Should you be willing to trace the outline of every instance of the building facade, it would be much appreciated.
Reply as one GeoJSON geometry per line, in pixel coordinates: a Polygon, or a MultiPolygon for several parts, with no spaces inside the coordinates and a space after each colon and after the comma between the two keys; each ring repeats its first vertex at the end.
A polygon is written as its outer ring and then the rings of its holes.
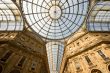
{"type": "Polygon", "coordinates": [[[35,34],[32,34],[34,33],[27,31],[23,31],[25,32],[17,33],[10,33],[10,35],[7,33],[1,33],[0,49],[0,73],[49,73],[49,69],[47,57],[46,51],[45,42],[41,39],[40,38],[35,36],[35,34]]]}
{"type": "Polygon", "coordinates": [[[110,40],[109,42],[110,34],[108,33],[97,33],[87,32],[83,31],[85,32],[80,32],[80,33],[75,35],[78,37],[73,39],[72,37],[70,40],[67,44],[65,48],[63,57],[62,62],[60,69],[60,73],[109,73],[110,71],[110,48],[109,50],[110,46],[110,40]]]}

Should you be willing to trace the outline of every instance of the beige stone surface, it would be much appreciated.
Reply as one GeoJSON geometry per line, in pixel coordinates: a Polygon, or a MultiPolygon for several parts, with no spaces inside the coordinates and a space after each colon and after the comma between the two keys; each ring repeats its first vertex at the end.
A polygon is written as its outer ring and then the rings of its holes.
{"type": "Polygon", "coordinates": [[[4,67],[3,68],[3,69],[2,73],[9,73],[13,70],[19,70],[20,72],[21,73],[49,73],[49,68],[48,63],[46,50],[45,43],[44,41],[31,32],[27,31],[22,32],[17,34],[16,35],[13,39],[8,38],[6,39],[8,40],[4,40],[7,38],[4,38],[0,41],[0,66],[4,67]],[[5,62],[1,60],[6,54],[8,51],[12,51],[12,53],[7,59],[5,62]],[[22,67],[18,66],[18,64],[22,58],[24,55],[26,59],[24,61],[22,65],[22,67]],[[33,71],[32,67],[33,69],[32,65],[33,63],[35,64],[34,67],[35,68],[33,71]]]}
{"type": "MultiPolygon", "coordinates": [[[[91,71],[94,69],[98,69],[99,70],[103,73],[108,73],[110,72],[108,68],[108,67],[110,64],[110,48],[109,50],[110,46],[110,33],[108,32],[109,33],[105,32],[85,32],[85,34],[81,34],[81,35],[74,39],[71,39],[72,41],[66,44],[68,45],[66,46],[65,47],[62,63],[60,69],[60,73],[92,73],[91,71]],[[100,56],[100,54],[98,52],[100,49],[105,56],[105,58],[107,58],[106,60],[100,56]],[[85,56],[88,56],[90,60],[92,63],[93,64],[88,64],[87,59],[86,61],[85,56]],[[75,63],[78,63],[80,68],[81,69],[77,69],[78,65],[76,66],[75,67],[75,63]]],[[[97,73],[98,72],[93,72],[93,73],[97,73]]],[[[83,30],[82,32],[84,32],[83,30]]]]}

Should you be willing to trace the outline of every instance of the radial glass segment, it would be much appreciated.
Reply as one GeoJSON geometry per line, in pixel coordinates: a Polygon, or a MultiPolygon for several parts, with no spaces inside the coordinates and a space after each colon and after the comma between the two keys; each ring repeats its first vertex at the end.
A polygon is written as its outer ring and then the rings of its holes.
{"type": "Polygon", "coordinates": [[[62,39],[67,37],[73,33],[77,30],[79,29],[79,28],[82,24],[87,13],[88,9],[89,0],[22,0],[22,7],[23,13],[29,25],[33,30],[34,31],[41,35],[43,37],[50,39],[62,39]]]}

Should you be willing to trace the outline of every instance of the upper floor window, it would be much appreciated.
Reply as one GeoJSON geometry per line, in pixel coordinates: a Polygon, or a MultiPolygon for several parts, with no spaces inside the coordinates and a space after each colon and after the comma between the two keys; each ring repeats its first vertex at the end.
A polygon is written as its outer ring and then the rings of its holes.
{"type": "Polygon", "coordinates": [[[92,65],[92,63],[89,57],[87,56],[85,56],[85,58],[88,64],[91,65],[92,65]]]}
{"type": "Polygon", "coordinates": [[[100,56],[106,61],[109,60],[109,57],[106,57],[104,53],[100,50],[98,51],[97,51],[100,56]]]}
{"type": "Polygon", "coordinates": [[[6,62],[8,58],[12,55],[13,52],[12,51],[8,51],[0,60],[4,62],[6,62]]]}
{"type": "Polygon", "coordinates": [[[18,66],[22,67],[24,62],[25,62],[26,58],[24,55],[19,62],[18,65],[18,66]]]}

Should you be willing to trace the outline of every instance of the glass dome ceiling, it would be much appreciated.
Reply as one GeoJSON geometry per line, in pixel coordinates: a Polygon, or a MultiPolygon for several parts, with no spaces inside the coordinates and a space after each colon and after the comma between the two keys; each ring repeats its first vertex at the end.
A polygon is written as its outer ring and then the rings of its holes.
{"type": "Polygon", "coordinates": [[[62,39],[67,37],[79,29],[79,28],[82,24],[87,13],[88,8],[89,0],[22,0],[22,7],[23,13],[26,19],[29,26],[28,28],[30,28],[30,27],[36,32],[43,37],[50,39],[62,39]]]}

